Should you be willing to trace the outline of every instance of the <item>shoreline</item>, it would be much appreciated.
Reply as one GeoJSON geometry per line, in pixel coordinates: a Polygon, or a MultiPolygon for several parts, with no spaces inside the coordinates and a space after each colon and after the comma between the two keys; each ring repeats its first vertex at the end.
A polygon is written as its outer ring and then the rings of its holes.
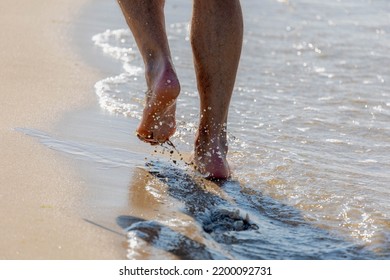
{"type": "Polygon", "coordinates": [[[101,75],[98,71],[87,65],[72,49],[72,40],[69,36],[69,30],[80,11],[90,5],[92,1],[68,1],[59,3],[42,0],[33,2],[19,1],[0,4],[2,10],[8,12],[0,20],[3,26],[7,26],[4,36],[4,46],[0,51],[0,59],[6,67],[0,70],[1,84],[1,96],[0,129],[1,133],[0,156],[1,183],[0,208],[2,224],[0,233],[3,237],[0,243],[0,259],[125,259],[125,250],[118,250],[119,238],[111,233],[86,222],[80,216],[84,196],[88,186],[80,177],[72,161],[47,148],[34,139],[14,130],[18,128],[37,129],[50,132],[55,131],[58,122],[68,113],[93,106],[93,85],[101,75]]]}

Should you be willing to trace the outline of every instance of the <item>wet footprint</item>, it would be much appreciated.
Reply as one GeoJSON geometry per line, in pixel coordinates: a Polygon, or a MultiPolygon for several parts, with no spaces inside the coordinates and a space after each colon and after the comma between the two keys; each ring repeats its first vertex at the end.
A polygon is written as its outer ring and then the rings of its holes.
{"type": "MultiPolygon", "coordinates": [[[[228,259],[225,255],[217,251],[207,247],[203,244],[191,239],[156,221],[147,221],[136,217],[128,216],[119,216],[117,219],[117,223],[126,231],[129,239],[142,239],[154,247],[165,251],[175,255],[178,259],[189,260],[200,259],[198,260],[213,259],[228,259]]],[[[135,242],[128,242],[132,245],[127,249],[130,250],[140,251],[142,249],[137,247],[139,243],[142,247],[143,243],[135,242]]]]}
{"type": "Polygon", "coordinates": [[[209,218],[203,221],[203,227],[204,231],[210,234],[219,234],[224,233],[230,231],[239,231],[256,230],[260,228],[257,225],[251,222],[248,214],[242,216],[239,209],[231,209],[231,210],[224,208],[215,208],[210,210],[209,218]]]}

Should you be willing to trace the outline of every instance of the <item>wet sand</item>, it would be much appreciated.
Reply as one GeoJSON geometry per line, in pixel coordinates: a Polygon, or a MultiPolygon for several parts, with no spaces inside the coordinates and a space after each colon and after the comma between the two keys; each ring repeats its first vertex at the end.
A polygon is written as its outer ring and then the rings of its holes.
{"type": "Polygon", "coordinates": [[[90,106],[95,102],[92,84],[101,76],[98,72],[88,66],[71,49],[70,27],[78,17],[78,12],[89,1],[19,1],[1,2],[0,8],[3,12],[0,22],[3,27],[0,60],[3,66],[0,70],[0,175],[0,218],[1,222],[0,233],[0,259],[107,259],[124,258],[124,252],[120,249],[122,237],[85,222],[80,215],[83,208],[83,195],[85,195],[86,184],[75,170],[70,160],[43,146],[37,141],[15,130],[15,128],[26,128],[51,132],[64,113],[90,106]]]}

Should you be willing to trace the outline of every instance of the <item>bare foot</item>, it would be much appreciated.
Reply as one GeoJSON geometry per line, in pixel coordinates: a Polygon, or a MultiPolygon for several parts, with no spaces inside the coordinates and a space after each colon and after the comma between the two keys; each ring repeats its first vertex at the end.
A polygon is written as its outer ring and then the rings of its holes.
{"type": "Polygon", "coordinates": [[[225,179],[229,178],[231,174],[229,166],[226,157],[228,149],[225,133],[219,134],[215,136],[212,136],[207,133],[205,135],[201,135],[198,133],[195,143],[195,151],[193,160],[196,168],[199,172],[207,178],[212,179],[225,179]]]}
{"type": "Polygon", "coordinates": [[[176,129],[175,113],[176,111],[176,100],[180,91],[180,85],[176,74],[172,66],[167,66],[163,65],[147,73],[147,82],[149,86],[149,89],[146,94],[146,102],[141,121],[137,129],[137,135],[141,140],[154,145],[164,143],[175,133],[176,129]]]}

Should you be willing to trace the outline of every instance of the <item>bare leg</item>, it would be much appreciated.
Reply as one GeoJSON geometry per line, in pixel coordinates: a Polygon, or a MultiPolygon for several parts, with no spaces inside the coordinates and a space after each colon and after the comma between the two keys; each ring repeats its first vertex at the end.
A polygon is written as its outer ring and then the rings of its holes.
{"type": "Polygon", "coordinates": [[[194,4],[191,31],[191,37],[198,88],[200,96],[200,123],[195,142],[195,150],[194,161],[199,171],[210,178],[223,179],[230,176],[230,171],[226,156],[228,151],[226,129],[229,105],[234,85],[241,52],[243,31],[243,24],[241,8],[238,0],[194,0],[194,4]]]}
{"type": "Polygon", "coordinates": [[[146,95],[146,104],[143,113],[142,119],[137,129],[137,133],[140,139],[151,144],[156,144],[165,142],[174,134],[176,127],[175,117],[176,105],[176,100],[180,91],[180,86],[172,61],[165,29],[164,6],[165,0],[118,0],[127,22],[133,34],[144,61],[145,67],[145,75],[148,88],[146,95]]]}

